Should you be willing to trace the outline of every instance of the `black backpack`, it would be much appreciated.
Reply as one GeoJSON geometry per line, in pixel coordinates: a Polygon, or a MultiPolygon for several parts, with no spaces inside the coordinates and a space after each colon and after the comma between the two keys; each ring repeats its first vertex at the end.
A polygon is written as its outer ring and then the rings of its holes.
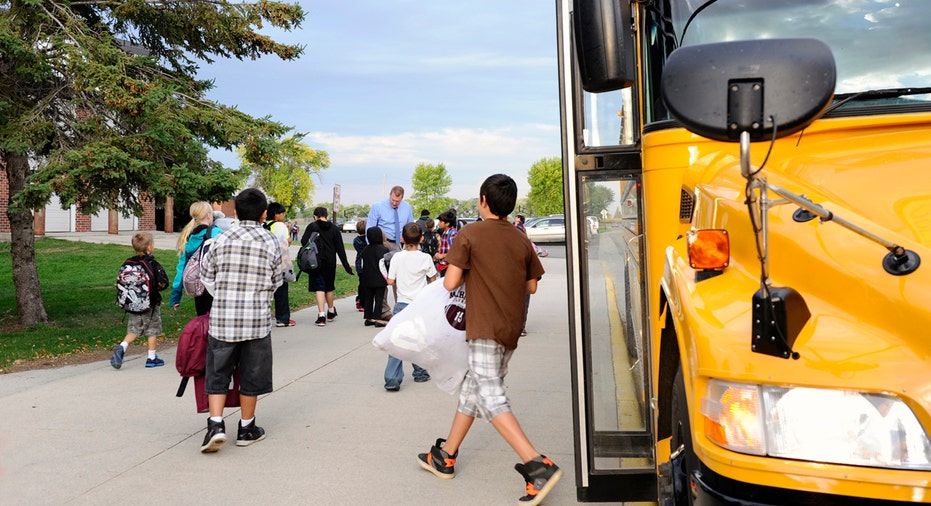
{"type": "Polygon", "coordinates": [[[154,276],[149,267],[141,258],[130,258],[125,261],[120,268],[117,278],[117,305],[129,313],[143,313],[151,308],[150,294],[154,291],[152,281],[154,276]]]}
{"type": "Polygon", "coordinates": [[[427,231],[424,235],[420,247],[421,251],[427,254],[432,258],[436,254],[438,250],[438,241],[436,235],[433,231],[427,231]]]}
{"type": "Polygon", "coordinates": [[[297,256],[297,262],[299,271],[296,277],[299,277],[300,272],[311,271],[319,268],[319,249],[318,242],[320,234],[314,230],[310,235],[306,244],[301,247],[297,256]]]}

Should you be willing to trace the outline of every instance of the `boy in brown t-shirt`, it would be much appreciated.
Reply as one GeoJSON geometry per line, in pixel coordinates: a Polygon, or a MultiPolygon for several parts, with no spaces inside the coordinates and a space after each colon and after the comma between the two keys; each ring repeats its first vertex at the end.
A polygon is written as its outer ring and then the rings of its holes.
{"type": "Polygon", "coordinates": [[[517,185],[508,175],[496,174],[486,179],[481,186],[478,207],[482,220],[462,229],[446,258],[449,263],[444,281],[445,289],[452,290],[466,282],[466,337],[469,348],[469,369],[461,387],[458,407],[447,439],[439,438],[429,452],[417,455],[421,467],[444,479],[453,479],[458,449],[477,416],[487,419],[515,451],[522,461],[514,467],[525,478],[527,494],[519,499],[519,504],[538,505],[561,477],[563,472],[549,459],[538,452],[524,433],[510,408],[503,382],[509,361],[521,335],[527,295],[536,291],[538,281],[544,271],[529,239],[507,221],[507,216],[513,211],[517,195],[517,185]]]}

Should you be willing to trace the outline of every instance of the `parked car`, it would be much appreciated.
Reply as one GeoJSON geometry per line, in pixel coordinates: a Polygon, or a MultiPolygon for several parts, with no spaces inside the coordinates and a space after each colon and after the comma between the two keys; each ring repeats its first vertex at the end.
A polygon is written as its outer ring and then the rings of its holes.
{"type": "Polygon", "coordinates": [[[356,227],[359,220],[351,219],[342,224],[341,229],[343,233],[356,233],[356,227]]]}
{"type": "Polygon", "coordinates": [[[525,225],[528,238],[533,242],[537,243],[556,242],[565,242],[566,233],[564,216],[560,215],[552,215],[537,218],[529,221],[525,225]]]}
{"type": "Polygon", "coordinates": [[[470,218],[458,218],[458,227],[456,228],[460,229],[466,225],[467,225],[476,221],[477,221],[477,218],[473,217],[468,217],[470,218]]]}
{"type": "Polygon", "coordinates": [[[593,216],[586,216],[586,220],[589,228],[590,233],[593,235],[598,233],[599,226],[599,222],[597,218],[593,216]]]}

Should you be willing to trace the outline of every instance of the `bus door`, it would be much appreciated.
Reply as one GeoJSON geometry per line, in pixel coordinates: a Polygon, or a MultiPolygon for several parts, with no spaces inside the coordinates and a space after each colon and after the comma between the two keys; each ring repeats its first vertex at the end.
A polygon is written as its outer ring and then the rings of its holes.
{"type": "Polygon", "coordinates": [[[644,243],[641,198],[641,164],[633,88],[600,93],[583,92],[579,86],[571,41],[570,1],[558,3],[560,87],[563,140],[564,190],[566,204],[569,295],[577,497],[584,501],[656,501],[656,475],[654,463],[651,407],[649,330],[644,328],[646,299],[641,273],[644,243]]]}

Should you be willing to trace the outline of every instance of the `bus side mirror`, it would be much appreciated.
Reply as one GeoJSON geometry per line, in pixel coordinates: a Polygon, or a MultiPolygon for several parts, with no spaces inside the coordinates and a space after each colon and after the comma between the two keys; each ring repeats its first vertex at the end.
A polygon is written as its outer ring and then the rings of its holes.
{"type": "Polygon", "coordinates": [[[635,77],[635,46],[633,38],[631,8],[628,0],[575,0],[572,14],[576,57],[578,61],[581,78],[581,86],[585,91],[596,93],[611,91],[630,87],[635,77]]]}
{"type": "Polygon", "coordinates": [[[835,62],[829,46],[816,39],[769,39],[717,43],[682,47],[674,51],[667,60],[662,77],[662,96],[671,115],[693,133],[719,141],[737,142],[742,131],[748,131],[752,141],[770,140],[776,130],[776,138],[800,131],[823,114],[833,99],[836,76],[835,62]]]}

